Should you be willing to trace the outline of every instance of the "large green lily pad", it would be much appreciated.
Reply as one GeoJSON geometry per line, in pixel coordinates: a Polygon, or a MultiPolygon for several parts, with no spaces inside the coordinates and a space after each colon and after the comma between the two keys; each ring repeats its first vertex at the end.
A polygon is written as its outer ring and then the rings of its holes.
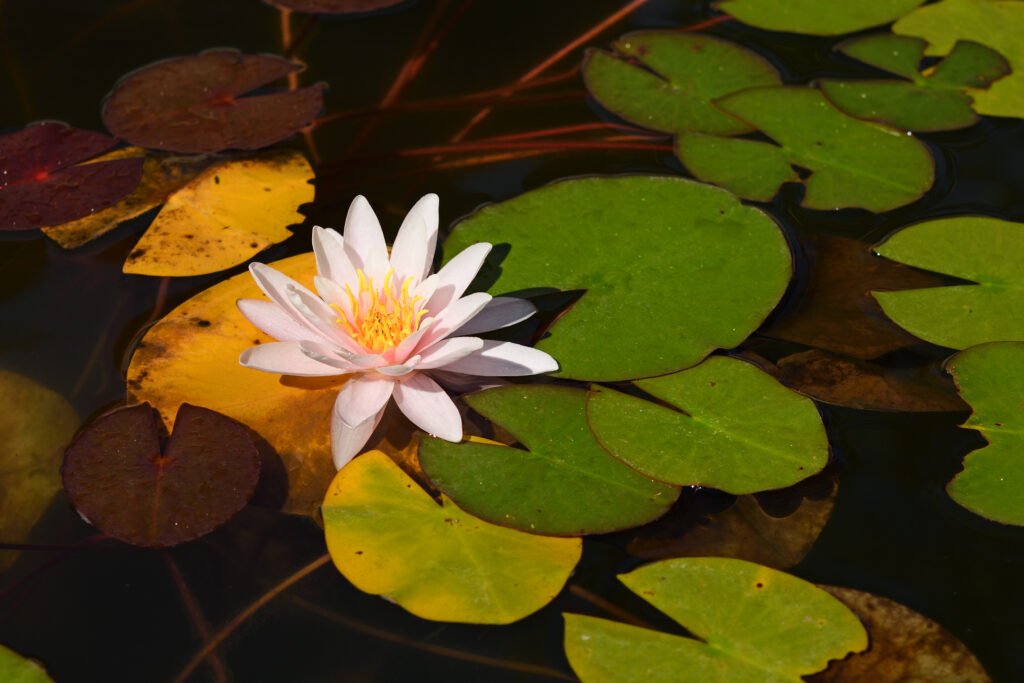
{"type": "Polygon", "coordinates": [[[1024,409],[1020,403],[1024,392],[1024,342],[994,342],[973,347],[954,355],[947,365],[962,397],[973,409],[972,416],[961,426],[979,431],[990,444],[969,454],[964,461],[964,469],[947,486],[948,493],[956,502],[979,515],[1006,524],[1024,525],[1024,409]]]}
{"type": "Polygon", "coordinates": [[[977,283],[889,292],[873,292],[874,296],[887,316],[917,337],[939,345],[960,349],[989,341],[1024,340],[1024,224],[980,216],[964,216],[923,222],[898,230],[874,249],[877,253],[898,262],[977,283]]]}
{"type": "Polygon", "coordinates": [[[818,0],[721,0],[715,4],[716,8],[729,14],[743,23],[770,30],[816,35],[839,35],[889,23],[920,5],[925,0],[865,0],[830,2],[818,0]]]}
{"type": "Polygon", "coordinates": [[[560,377],[610,381],[665,374],[694,365],[716,348],[733,348],[758,327],[783,295],[791,274],[791,256],[784,237],[775,222],[759,210],[742,205],[736,197],[720,189],[673,177],[621,176],[564,180],[482,209],[458,224],[444,246],[447,258],[473,243],[485,241],[497,244],[479,279],[489,280],[492,293],[556,290],[584,290],[583,297],[551,326],[536,346],[553,355],[560,364],[560,377]]]}
{"type": "Polygon", "coordinates": [[[336,475],[324,500],[323,515],[328,550],[338,570],[360,590],[383,596],[424,619],[470,623],[505,624],[521,619],[549,603],[561,590],[581,555],[581,540],[537,536],[493,525],[472,517],[443,497],[440,506],[382,451],[372,451],[352,461],[336,475]]]}
{"type": "Polygon", "coordinates": [[[648,478],[609,455],[594,438],[587,425],[585,410],[587,392],[573,388],[538,385],[513,385],[471,395],[465,398],[471,407],[512,434],[528,450],[478,443],[455,444],[438,439],[423,439],[420,448],[420,462],[429,479],[463,509],[490,522],[538,534],[568,536],[607,532],[638,526],[661,516],[678,497],[679,489],[648,478]]]}
{"type": "Polygon", "coordinates": [[[934,179],[934,164],[928,149],[916,139],[898,131],[848,116],[837,109],[818,90],[798,87],[767,87],[750,89],[716,100],[715,104],[727,112],[747,121],[777,143],[710,136],[698,133],[684,133],[677,138],[677,155],[697,178],[720,185],[746,198],[769,202],[785,182],[802,182],[806,187],[802,205],[814,209],[859,207],[880,213],[916,201],[931,187],[934,179]],[[810,173],[803,178],[795,166],[810,173]]]}
{"type": "Polygon", "coordinates": [[[822,421],[813,401],[791,391],[754,365],[733,358],[714,356],[695,367],[675,374],[635,382],[636,386],[666,404],[661,405],[609,389],[595,388],[588,399],[587,416],[592,430],[606,450],[646,475],[676,485],[700,485],[740,494],[787,487],[818,472],[828,463],[829,447],[822,421]]]}
{"type": "Polygon", "coordinates": [[[840,44],[837,49],[852,57],[902,77],[907,80],[862,80],[856,81],[824,79],[819,82],[822,91],[842,111],[858,118],[875,120],[902,129],[924,132],[958,129],[972,125],[979,119],[972,108],[972,92],[984,89],[1010,72],[1010,64],[997,52],[976,42],[960,41],[939,65],[923,74],[917,71],[928,43],[922,39],[888,34],[877,34],[854,39],[840,44]]]}
{"type": "Polygon", "coordinates": [[[673,133],[688,130],[720,135],[733,135],[752,131],[748,124],[714,107],[710,100],[750,87],[780,84],[779,74],[769,62],[755,53],[736,44],[703,34],[668,31],[642,31],[624,35],[612,45],[612,52],[590,49],[583,62],[582,71],[587,89],[606,109],[629,121],[651,129],[673,133]]]}
{"type": "Polygon", "coordinates": [[[566,614],[565,650],[571,665],[583,683],[614,681],[618,683],[756,683],[798,683],[802,676],[825,669],[829,661],[867,648],[867,634],[857,617],[835,598],[814,585],[782,572],[741,560],[725,558],[681,558],[652,563],[619,577],[628,588],[690,631],[698,640],[582,615],[566,614]]]}
{"type": "Polygon", "coordinates": [[[895,33],[923,38],[929,42],[926,55],[941,55],[949,53],[957,41],[968,40],[978,42],[995,50],[1005,57],[1012,69],[1011,74],[995,83],[988,89],[974,94],[974,109],[980,114],[1017,117],[1024,116],[1024,42],[1020,38],[1024,31],[1024,4],[1016,0],[945,0],[919,8],[900,20],[892,27],[895,33]]]}

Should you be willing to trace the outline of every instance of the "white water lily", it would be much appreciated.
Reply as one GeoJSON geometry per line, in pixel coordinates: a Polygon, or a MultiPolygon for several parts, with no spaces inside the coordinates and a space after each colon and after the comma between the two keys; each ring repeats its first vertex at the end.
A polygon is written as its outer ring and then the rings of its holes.
{"type": "Polygon", "coordinates": [[[351,203],[342,236],[336,230],[314,227],[312,241],[318,275],[314,279],[316,294],[269,266],[253,262],[250,271],[268,300],[239,299],[239,309],[255,326],[278,341],[249,348],[239,357],[242,365],[267,372],[299,376],[353,375],[335,401],[331,425],[332,454],[339,469],[360,452],[381,418],[390,398],[417,427],[444,440],[459,441],[463,437],[460,412],[437,379],[453,385],[472,383],[474,377],[524,376],[557,370],[557,363],[545,352],[521,345],[466,336],[509,326],[534,315],[536,309],[526,300],[475,293],[463,296],[491,249],[491,244],[477,243],[462,251],[435,274],[430,274],[437,239],[439,198],[431,193],[419,200],[404,219],[389,255],[379,221],[365,198],[359,196],[351,203]]]}

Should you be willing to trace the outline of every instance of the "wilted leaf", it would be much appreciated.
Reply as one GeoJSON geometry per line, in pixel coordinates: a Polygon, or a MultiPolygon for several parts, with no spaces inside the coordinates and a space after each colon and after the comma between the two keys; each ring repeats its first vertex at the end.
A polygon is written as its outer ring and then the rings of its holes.
{"type": "Polygon", "coordinates": [[[249,96],[244,95],[300,70],[300,65],[275,55],[244,55],[235,50],[215,49],[195,55],[164,60],[143,67],[122,78],[107,97],[102,112],[104,123],[113,134],[137,146],[186,153],[206,153],[232,149],[255,150],[283,140],[311,122],[321,109],[324,85],[319,84],[301,89],[249,96]]]}
{"type": "Polygon", "coordinates": [[[0,137],[0,230],[26,230],[55,225],[86,216],[112,205],[133,190],[140,181],[143,163],[141,158],[123,158],[85,163],[116,145],[118,141],[99,133],[71,128],[61,123],[40,123],[0,137]]]}
{"type": "Polygon", "coordinates": [[[585,414],[586,392],[572,388],[538,385],[514,385],[472,394],[464,398],[471,407],[513,434],[529,451],[504,446],[475,443],[453,444],[436,438],[424,439],[420,447],[420,462],[430,480],[465,510],[490,522],[534,533],[564,536],[600,533],[638,526],[662,515],[679,496],[679,489],[649,479],[609,455],[596,441],[588,428],[585,414]]]}
{"type": "Polygon", "coordinates": [[[137,546],[160,547],[177,545],[209,533],[239,512],[253,495],[260,475],[260,456],[246,427],[214,411],[186,404],[180,406],[171,438],[162,445],[158,413],[146,403],[109,412],[87,425],[67,450],[62,471],[64,487],[72,504],[85,519],[106,534],[137,546]]]}
{"type": "Polygon", "coordinates": [[[410,0],[265,0],[268,4],[300,12],[316,14],[351,14],[371,12],[388,8],[399,5],[410,0]]]}
{"type": "Polygon", "coordinates": [[[53,683],[53,681],[39,664],[21,656],[4,646],[0,644],[0,679],[6,683],[53,683]]]}
{"type": "Polygon", "coordinates": [[[853,2],[822,2],[818,0],[719,0],[714,6],[742,22],[763,29],[815,35],[839,35],[889,23],[922,4],[925,0],[857,0],[853,2]]]}
{"type": "Polygon", "coordinates": [[[560,591],[581,556],[581,540],[547,538],[492,525],[468,515],[443,496],[439,505],[382,452],[374,451],[359,456],[337,474],[323,502],[323,515],[328,549],[338,570],[361,591],[380,595],[422,618],[441,621],[492,624],[507,624],[526,617],[551,601],[560,591]]]}
{"type": "Polygon", "coordinates": [[[304,155],[293,151],[281,151],[255,157],[230,161],[211,167],[171,196],[127,258],[123,269],[125,273],[159,276],[189,276],[217,272],[245,262],[261,251],[292,236],[286,226],[303,222],[297,207],[314,199],[313,172],[304,155]]]}

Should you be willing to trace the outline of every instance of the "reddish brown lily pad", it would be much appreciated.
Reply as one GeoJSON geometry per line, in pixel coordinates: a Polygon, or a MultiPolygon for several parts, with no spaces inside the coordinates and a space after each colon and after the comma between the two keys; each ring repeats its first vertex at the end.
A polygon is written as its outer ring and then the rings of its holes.
{"type": "Polygon", "coordinates": [[[87,216],[112,205],[131,192],[141,182],[142,158],[127,158],[91,163],[83,163],[113,148],[118,142],[104,134],[72,128],[62,123],[40,123],[11,134],[0,136],[0,230],[26,230],[55,225],[87,216]]]}
{"type": "Polygon", "coordinates": [[[184,403],[180,407],[171,439],[162,445],[159,414],[146,402],[103,415],[81,432],[66,452],[61,476],[69,498],[82,517],[108,535],[137,546],[170,547],[201,536],[223,524],[243,508],[255,492],[260,472],[260,455],[247,427],[214,411],[184,403]]]}
{"type": "Polygon", "coordinates": [[[283,140],[311,122],[321,110],[325,85],[321,83],[305,88],[248,96],[244,95],[300,70],[302,65],[274,55],[245,55],[235,50],[215,48],[193,56],[172,58],[145,66],[122,78],[107,97],[102,112],[104,123],[113,134],[140,147],[190,153],[209,153],[232,149],[255,150],[283,140]]]}
{"type": "Polygon", "coordinates": [[[408,0],[265,0],[270,5],[305,13],[316,14],[352,14],[372,12],[392,7],[408,2],[408,0]]]}

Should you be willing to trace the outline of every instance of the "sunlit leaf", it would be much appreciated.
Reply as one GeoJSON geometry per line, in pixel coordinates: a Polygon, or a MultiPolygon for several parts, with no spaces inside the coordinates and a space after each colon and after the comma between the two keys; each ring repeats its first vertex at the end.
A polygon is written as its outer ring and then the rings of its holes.
{"type": "Polygon", "coordinates": [[[240,511],[254,494],[260,473],[260,456],[247,427],[213,411],[185,403],[180,407],[170,439],[162,445],[159,415],[146,403],[111,411],[90,423],[67,449],[61,473],[69,500],[83,517],[106,534],[132,544],[151,547],[173,546],[209,533],[240,511]]]}
{"type": "Polygon", "coordinates": [[[595,440],[587,425],[585,413],[586,392],[572,388],[536,385],[513,385],[470,395],[464,399],[471,407],[513,434],[528,450],[476,443],[453,444],[439,439],[423,439],[420,449],[420,461],[429,479],[462,508],[493,523],[539,534],[574,535],[601,533],[637,526],[661,516],[677,498],[679,489],[649,479],[609,455],[595,440]]]}
{"type": "Polygon", "coordinates": [[[37,663],[29,659],[22,657],[5,646],[0,645],[0,679],[6,683],[53,683],[53,679],[49,677],[44,669],[37,663]]]}
{"type": "Polygon", "coordinates": [[[314,199],[313,172],[304,155],[293,151],[282,151],[223,163],[208,169],[170,197],[152,224],[127,257],[124,267],[125,273],[159,276],[188,276],[217,272],[245,262],[264,249],[293,235],[285,226],[303,222],[297,207],[314,199]]]}
{"type": "Polygon", "coordinates": [[[661,404],[596,386],[588,396],[587,419],[594,434],[606,450],[640,472],[673,485],[700,485],[740,494],[787,487],[821,470],[828,461],[829,449],[824,427],[813,402],[786,388],[756,366],[733,358],[714,356],[695,367],[675,374],[635,382],[635,386],[659,400],[661,404]]]}
{"type": "Polygon", "coordinates": [[[925,0],[858,0],[854,2],[822,2],[818,0],[719,0],[714,6],[742,22],[763,29],[815,35],[839,35],[889,23],[922,4],[925,0]]]}
{"type": "MultiPolygon", "coordinates": [[[[0,369],[0,405],[4,406],[0,416],[0,480],[0,539],[12,543],[23,541],[41,516],[61,485],[59,469],[64,448],[70,440],[78,424],[78,418],[74,409],[62,396],[23,376],[0,369]]],[[[0,569],[4,569],[16,559],[17,552],[0,552],[0,569]]]]}
{"type": "Polygon", "coordinates": [[[268,146],[288,137],[312,121],[322,108],[324,84],[288,91],[244,96],[301,69],[301,65],[275,55],[244,55],[235,50],[215,49],[195,55],[164,60],[143,67],[122,78],[107,97],[102,112],[105,125],[116,136],[140,147],[188,153],[205,153],[233,149],[253,150],[268,146]]]}
{"type": "Polygon", "coordinates": [[[117,141],[99,133],[71,128],[61,123],[40,123],[0,137],[0,230],[25,230],[60,224],[92,214],[114,204],[134,189],[140,182],[143,162],[141,158],[122,158],[87,162],[116,146],[117,141]]]}
{"type": "Polygon", "coordinates": [[[1020,39],[1024,26],[1024,4],[1015,0],[944,0],[923,6],[899,20],[892,28],[895,33],[923,38],[929,42],[926,55],[943,55],[952,51],[957,41],[971,40],[994,49],[1006,58],[1012,69],[1011,74],[995,83],[988,89],[974,94],[974,109],[982,115],[1024,117],[1024,43],[1020,39]]]}
{"type": "Polygon", "coordinates": [[[802,206],[814,209],[858,207],[877,212],[886,211],[916,201],[931,187],[934,179],[934,164],[928,149],[919,141],[899,131],[850,117],[837,109],[817,90],[801,87],[768,87],[745,90],[715,101],[716,106],[756,127],[776,143],[718,137],[695,133],[684,133],[677,139],[677,153],[689,170],[701,180],[718,184],[746,198],[769,202],[785,182],[801,182],[806,186],[802,206]],[[796,168],[805,170],[810,174],[802,177],[796,168]]]}
{"type": "Polygon", "coordinates": [[[917,337],[936,344],[959,349],[989,341],[1024,340],[1024,224],[980,216],[963,216],[922,222],[896,231],[874,249],[881,255],[898,262],[977,283],[888,292],[872,292],[887,316],[917,337]]]}
{"type": "Polygon", "coordinates": [[[617,380],[663,374],[694,365],[716,348],[730,348],[740,343],[762,322],[782,296],[791,275],[791,255],[779,227],[761,211],[741,204],[732,194],[699,183],[672,177],[624,176],[564,180],[495,205],[485,207],[458,224],[444,246],[448,258],[477,241],[497,244],[478,280],[495,294],[519,291],[582,290],[584,295],[548,329],[536,346],[552,355],[560,364],[559,376],[578,379],[617,380]]]}
{"type": "Polygon", "coordinates": [[[668,615],[700,640],[576,614],[566,614],[565,650],[571,665],[583,683],[603,681],[647,683],[674,682],[715,683],[799,683],[801,676],[823,670],[830,660],[867,648],[867,636],[858,618],[838,600],[812,584],[785,573],[745,561],[725,558],[683,558],[651,563],[619,578],[635,593],[668,615]]]}
{"type": "Polygon", "coordinates": [[[268,4],[301,12],[315,14],[353,14],[371,12],[397,6],[410,0],[265,0],[268,4]]]}
{"type": "Polygon", "coordinates": [[[327,547],[338,570],[360,590],[387,598],[420,617],[431,620],[503,625],[522,619],[550,602],[561,590],[581,555],[581,540],[543,537],[493,525],[472,517],[443,496],[439,505],[382,452],[372,451],[358,457],[337,474],[322,504],[327,547]]]}
{"type": "Polygon", "coordinates": [[[772,65],[759,55],[736,44],[703,34],[662,31],[643,31],[624,35],[612,45],[612,52],[589,50],[583,63],[582,70],[587,89],[608,110],[627,120],[650,129],[674,133],[687,130],[723,135],[741,134],[752,130],[749,125],[714,107],[711,100],[748,87],[780,84],[779,74],[772,65]]]}

